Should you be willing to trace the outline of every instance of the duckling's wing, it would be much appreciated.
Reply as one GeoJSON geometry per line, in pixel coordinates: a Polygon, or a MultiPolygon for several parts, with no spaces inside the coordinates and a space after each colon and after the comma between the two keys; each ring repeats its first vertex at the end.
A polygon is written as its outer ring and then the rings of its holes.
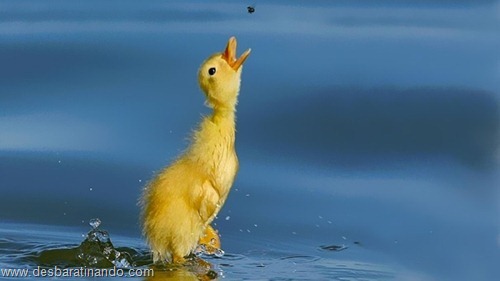
{"type": "Polygon", "coordinates": [[[220,197],[214,185],[207,179],[203,184],[201,189],[202,191],[202,197],[200,201],[199,212],[200,216],[205,223],[208,224],[211,222],[219,210],[220,208],[220,197]]]}

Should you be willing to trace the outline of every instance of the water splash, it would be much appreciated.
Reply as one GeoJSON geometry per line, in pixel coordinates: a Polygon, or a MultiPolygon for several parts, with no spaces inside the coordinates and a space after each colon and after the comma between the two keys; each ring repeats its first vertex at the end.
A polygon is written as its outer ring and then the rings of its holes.
{"type": "Polygon", "coordinates": [[[203,255],[210,256],[214,256],[219,258],[224,256],[225,252],[221,249],[204,244],[199,244],[194,251],[194,255],[198,257],[205,256],[203,255]]]}
{"type": "Polygon", "coordinates": [[[89,223],[92,228],[87,234],[85,239],[78,248],[79,253],[78,256],[79,260],[86,266],[114,266],[118,268],[131,268],[133,263],[132,258],[127,252],[121,252],[115,249],[114,245],[112,243],[108,232],[104,230],[99,229],[101,222],[99,218],[90,219],[89,223]]]}
{"type": "Polygon", "coordinates": [[[96,218],[92,219],[89,221],[89,225],[94,229],[97,229],[100,225],[101,224],[101,220],[99,218],[96,218]]]}
{"type": "Polygon", "coordinates": [[[121,251],[115,248],[112,243],[108,232],[99,228],[101,222],[99,218],[89,220],[89,224],[92,228],[86,235],[84,241],[77,247],[72,248],[54,249],[45,250],[40,252],[36,260],[37,264],[49,266],[54,265],[70,267],[80,266],[102,268],[114,267],[121,268],[131,268],[135,266],[130,251],[121,251]]]}

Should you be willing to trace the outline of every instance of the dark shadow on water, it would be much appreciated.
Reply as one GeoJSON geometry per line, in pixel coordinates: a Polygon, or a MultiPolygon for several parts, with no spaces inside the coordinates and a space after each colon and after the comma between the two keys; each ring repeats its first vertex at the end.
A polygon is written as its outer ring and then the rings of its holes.
{"type": "Polygon", "coordinates": [[[320,246],[320,249],[327,251],[338,252],[338,251],[342,251],[347,249],[349,248],[345,245],[324,245],[320,246]]]}

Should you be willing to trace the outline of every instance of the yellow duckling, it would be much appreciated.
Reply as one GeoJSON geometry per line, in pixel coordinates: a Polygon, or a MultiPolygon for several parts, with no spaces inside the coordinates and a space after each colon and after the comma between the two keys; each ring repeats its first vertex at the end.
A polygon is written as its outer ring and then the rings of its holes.
{"type": "Polygon", "coordinates": [[[155,177],[145,189],[142,198],[143,224],[143,232],[146,237],[153,254],[153,261],[181,263],[185,261],[185,257],[192,253],[200,241],[213,240],[218,247],[218,236],[210,225],[224,203],[235,178],[238,168],[238,161],[234,146],[235,140],[235,109],[240,86],[240,81],[242,65],[250,53],[250,49],[244,52],[240,58],[236,59],[236,39],[231,37],[224,52],[212,55],[201,65],[198,75],[199,84],[206,96],[208,105],[213,109],[213,114],[204,117],[198,129],[194,132],[191,144],[185,153],[155,177]]]}

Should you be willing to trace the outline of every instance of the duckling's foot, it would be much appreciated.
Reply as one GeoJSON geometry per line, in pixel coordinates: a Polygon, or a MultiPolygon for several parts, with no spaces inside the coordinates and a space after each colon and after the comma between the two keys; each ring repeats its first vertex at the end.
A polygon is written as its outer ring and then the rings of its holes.
{"type": "Polygon", "coordinates": [[[173,255],[172,259],[172,263],[175,264],[180,265],[186,263],[186,259],[185,257],[173,255]]]}
{"type": "Polygon", "coordinates": [[[204,245],[220,249],[221,247],[220,237],[219,236],[217,230],[216,230],[210,225],[208,225],[205,230],[204,234],[203,235],[200,239],[198,243],[200,245],[204,245]]]}
{"type": "Polygon", "coordinates": [[[203,236],[199,240],[197,248],[195,250],[194,254],[199,256],[204,254],[207,255],[214,255],[219,257],[223,255],[225,251],[221,250],[221,245],[219,236],[217,231],[212,227],[208,225],[204,232],[203,236]]]}

